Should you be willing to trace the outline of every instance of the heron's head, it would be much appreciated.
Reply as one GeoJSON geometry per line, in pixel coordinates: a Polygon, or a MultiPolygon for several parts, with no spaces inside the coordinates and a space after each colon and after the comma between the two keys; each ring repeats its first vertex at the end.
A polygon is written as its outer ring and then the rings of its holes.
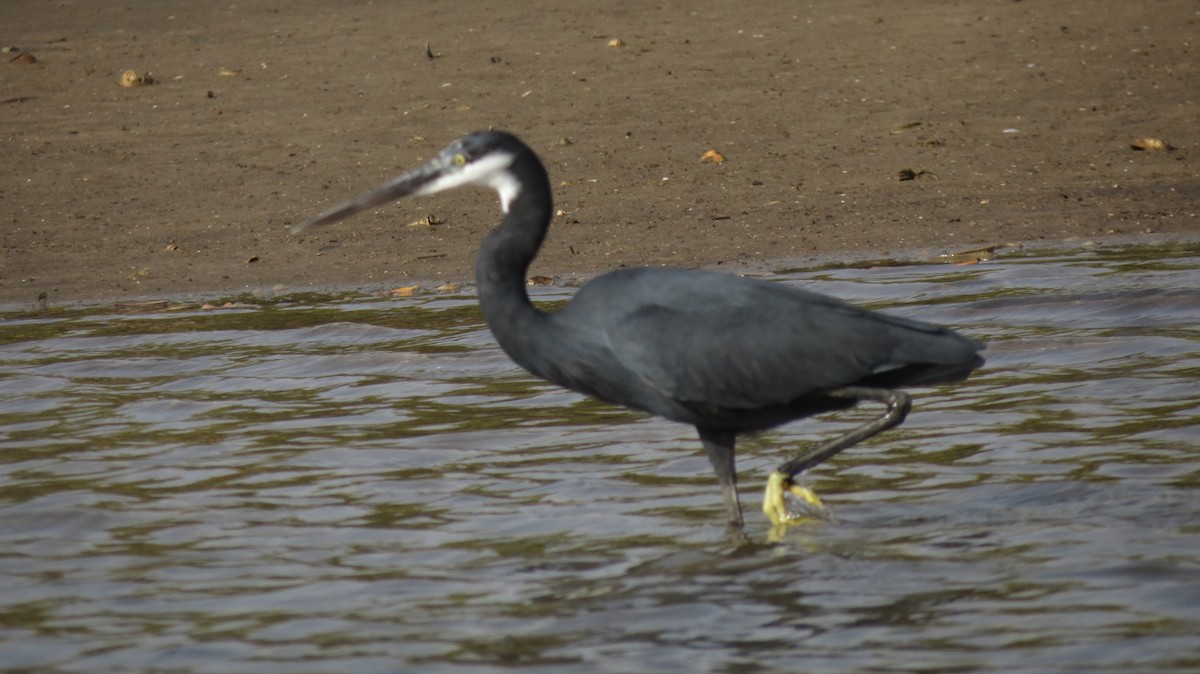
{"type": "Polygon", "coordinates": [[[512,134],[499,131],[481,131],[458,139],[425,164],[358,195],[293,228],[293,233],[299,233],[309,228],[330,224],[371,208],[406,196],[432,194],[466,185],[474,185],[492,188],[498,192],[502,209],[506,212],[523,187],[512,169],[514,160],[523,152],[528,152],[526,146],[512,134]]]}

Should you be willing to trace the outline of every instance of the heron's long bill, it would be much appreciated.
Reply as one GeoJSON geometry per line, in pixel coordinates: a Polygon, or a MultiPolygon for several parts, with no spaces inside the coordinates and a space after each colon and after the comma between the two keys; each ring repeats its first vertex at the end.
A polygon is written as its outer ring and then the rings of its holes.
{"type": "Polygon", "coordinates": [[[312,228],[331,224],[368,209],[411,195],[421,193],[422,189],[438,179],[443,173],[441,162],[435,160],[423,166],[398,176],[379,186],[361,193],[337,205],[309,220],[294,227],[291,233],[298,234],[312,228]]]}

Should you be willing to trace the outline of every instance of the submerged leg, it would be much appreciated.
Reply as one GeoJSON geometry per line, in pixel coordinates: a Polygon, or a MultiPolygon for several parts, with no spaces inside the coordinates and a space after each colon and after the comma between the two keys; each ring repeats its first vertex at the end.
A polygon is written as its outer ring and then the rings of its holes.
{"type": "Polygon", "coordinates": [[[744,525],[737,490],[737,481],[734,452],[736,439],[734,432],[697,428],[706,453],[714,469],[724,497],[730,525],[739,529],[744,525]]]}
{"type": "Polygon", "coordinates": [[[887,406],[885,412],[877,418],[828,443],[802,454],[783,464],[769,477],[762,510],[775,525],[782,525],[795,518],[788,510],[784,500],[784,492],[790,493],[820,512],[824,507],[819,498],[810,490],[793,483],[792,478],[797,474],[821,463],[848,448],[882,431],[900,424],[905,418],[911,406],[911,398],[903,391],[863,387],[846,387],[825,393],[830,397],[851,399],[857,402],[867,400],[883,403],[887,406]]]}

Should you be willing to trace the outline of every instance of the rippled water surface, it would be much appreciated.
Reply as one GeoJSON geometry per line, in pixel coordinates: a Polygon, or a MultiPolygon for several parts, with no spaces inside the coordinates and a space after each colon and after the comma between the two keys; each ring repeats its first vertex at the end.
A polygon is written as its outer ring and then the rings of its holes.
{"type": "MultiPolygon", "coordinates": [[[[0,326],[0,669],[15,672],[759,672],[1196,672],[1200,658],[1200,247],[1182,246],[1004,258],[974,266],[910,266],[783,273],[778,280],[956,327],[989,343],[987,365],[965,384],[918,390],[909,421],[815,469],[807,480],[837,510],[838,522],[794,528],[775,546],[755,505],[765,476],[792,451],[865,419],[866,410],[807,420],[742,443],[738,457],[750,537],[763,544],[735,549],[723,524],[721,495],[691,428],[603,406],[535,380],[511,364],[490,339],[470,295],[387,299],[359,296],[245,300],[242,308],[132,312],[92,308],[9,316],[0,326]]],[[[551,306],[570,297],[569,288],[534,292],[551,306]]]]}

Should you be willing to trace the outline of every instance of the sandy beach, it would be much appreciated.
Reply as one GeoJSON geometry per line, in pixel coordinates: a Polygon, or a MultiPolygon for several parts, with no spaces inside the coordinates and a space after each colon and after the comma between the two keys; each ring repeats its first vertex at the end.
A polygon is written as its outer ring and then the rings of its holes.
{"type": "Polygon", "coordinates": [[[1200,234],[1200,175],[1194,157],[1200,125],[1200,8],[1192,1],[1052,3],[1010,1],[785,3],[700,2],[652,7],[633,2],[401,3],[238,0],[236,4],[130,0],[123,3],[12,3],[5,11],[0,86],[0,175],[0,304],[11,306],[134,298],[222,297],[246,292],[470,282],[477,240],[499,217],[494,195],[462,191],[390,205],[311,235],[291,236],[290,227],[334,203],[429,158],[448,142],[472,130],[491,127],[513,130],[540,153],[550,172],[560,213],[531,275],[585,275],[632,264],[738,268],[803,265],[814,260],[927,256],[997,244],[1076,246],[1191,238],[1200,234]],[[126,69],[153,81],[129,88],[118,85],[126,69]],[[710,149],[726,160],[701,162],[710,149]]]}

